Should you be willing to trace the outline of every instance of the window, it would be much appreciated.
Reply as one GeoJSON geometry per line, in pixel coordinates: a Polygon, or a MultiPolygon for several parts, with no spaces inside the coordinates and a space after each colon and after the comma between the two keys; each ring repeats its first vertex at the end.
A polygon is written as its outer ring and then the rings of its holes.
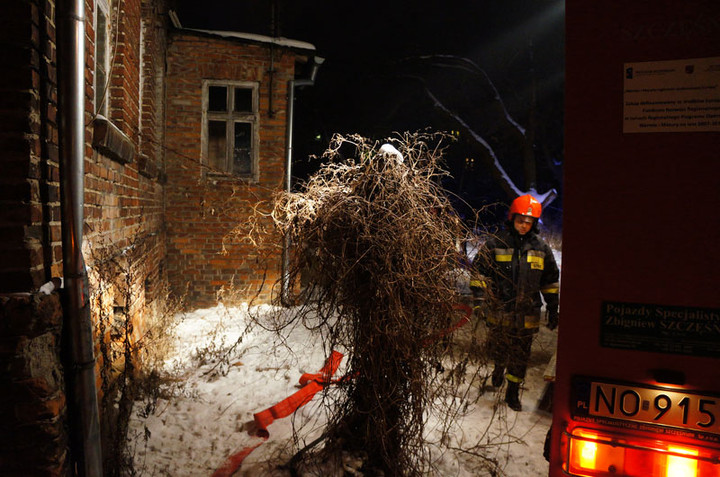
{"type": "Polygon", "coordinates": [[[99,0],[94,4],[96,5],[95,16],[95,54],[94,97],[95,113],[100,115],[107,116],[108,107],[109,89],[110,43],[110,38],[109,9],[107,0],[99,0]]]}
{"type": "Polygon", "coordinates": [[[257,84],[244,82],[226,83],[209,81],[204,84],[203,92],[204,140],[204,154],[211,173],[216,172],[227,173],[256,180],[258,175],[257,156],[258,113],[257,84]]]}

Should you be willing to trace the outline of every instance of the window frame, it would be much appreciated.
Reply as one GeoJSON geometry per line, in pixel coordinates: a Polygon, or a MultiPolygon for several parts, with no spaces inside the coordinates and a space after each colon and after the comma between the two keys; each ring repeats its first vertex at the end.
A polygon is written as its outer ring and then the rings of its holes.
{"type": "Polygon", "coordinates": [[[95,115],[101,115],[105,117],[109,117],[110,105],[109,106],[110,96],[111,54],[111,41],[112,31],[109,0],[96,0],[95,4],[94,19],[94,59],[93,84],[94,88],[93,105],[95,115]],[[104,20],[104,26],[105,32],[103,49],[100,48],[100,23],[101,15],[104,20]],[[104,75],[98,74],[99,67],[103,67],[104,75]]]}
{"type": "Polygon", "coordinates": [[[259,175],[259,83],[250,81],[212,80],[203,80],[202,89],[202,162],[207,168],[207,174],[215,177],[223,176],[248,180],[258,182],[259,175]],[[234,125],[239,122],[250,124],[252,132],[250,158],[250,173],[233,173],[234,125]],[[225,145],[226,153],[224,170],[211,170],[209,152],[209,121],[225,121],[225,145]],[[223,86],[227,88],[228,93],[226,97],[226,112],[209,111],[209,92],[211,86],[223,86]],[[247,89],[251,91],[252,112],[237,112],[233,111],[235,88],[247,89]]]}

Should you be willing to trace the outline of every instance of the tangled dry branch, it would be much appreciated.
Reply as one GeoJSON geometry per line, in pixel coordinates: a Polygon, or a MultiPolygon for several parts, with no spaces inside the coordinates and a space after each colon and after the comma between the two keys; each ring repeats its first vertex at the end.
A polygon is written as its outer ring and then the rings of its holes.
{"type": "Polygon", "coordinates": [[[423,454],[423,425],[442,385],[452,386],[452,373],[440,379],[438,373],[447,341],[437,338],[459,318],[452,305],[460,300],[455,280],[459,256],[456,243],[470,235],[462,221],[458,218],[440,184],[442,151],[448,137],[442,134],[409,133],[380,144],[358,136],[336,136],[325,155],[326,163],[306,184],[303,192],[282,194],[276,201],[272,216],[277,227],[292,240],[294,250],[287,276],[301,312],[274,324],[278,329],[299,321],[326,334],[324,342],[328,349],[344,349],[348,354],[347,375],[353,377],[342,382],[343,397],[333,405],[334,412],[326,436],[325,452],[362,451],[368,456],[365,469],[374,469],[385,475],[419,475],[427,471],[428,459],[423,454]]]}

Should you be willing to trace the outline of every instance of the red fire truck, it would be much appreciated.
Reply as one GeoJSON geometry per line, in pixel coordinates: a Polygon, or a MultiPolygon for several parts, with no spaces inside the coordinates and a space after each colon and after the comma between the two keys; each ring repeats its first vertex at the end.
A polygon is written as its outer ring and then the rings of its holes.
{"type": "Polygon", "coordinates": [[[550,465],[550,476],[720,477],[720,2],[716,0],[652,1],[642,0],[566,0],[566,148],[564,172],[563,263],[561,283],[561,307],[553,413],[550,465]]]}

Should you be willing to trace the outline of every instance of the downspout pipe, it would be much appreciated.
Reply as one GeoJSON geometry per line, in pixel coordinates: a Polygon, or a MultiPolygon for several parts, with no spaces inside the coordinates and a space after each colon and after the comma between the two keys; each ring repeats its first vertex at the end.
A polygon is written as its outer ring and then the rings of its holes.
{"type": "Polygon", "coordinates": [[[102,476],[102,458],[95,370],[94,341],[88,290],[87,274],[81,248],[84,218],[85,92],[85,2],[81,0],[59,0],[57,4],[58,38],[58,98],[62,248],[64,284],[64,327],[63,334],[69,417],[71,456],[75,475],[82,477],[102,476]]]}
{"type": "MultiPolygon", "coordinates": [[[[285,178],[284,183],[286,192],[290,193],[292,189],[292,171],[294,120],[294,111],[295,89],[301,87],[314,85],[317,73],[324,60],[322,57],[314,56],[311,70],[308,78],[304,79],[293,79],[288,82],[287,131],[287,143],[285,171],[285,178]]],[[[290,250],[291,242],[290,237],[287,233],[284,238],[282,253],[281,286],[281,303],[285,306],[292,306],[290,286],[289,266],[290,258],[290,250]]]]}

